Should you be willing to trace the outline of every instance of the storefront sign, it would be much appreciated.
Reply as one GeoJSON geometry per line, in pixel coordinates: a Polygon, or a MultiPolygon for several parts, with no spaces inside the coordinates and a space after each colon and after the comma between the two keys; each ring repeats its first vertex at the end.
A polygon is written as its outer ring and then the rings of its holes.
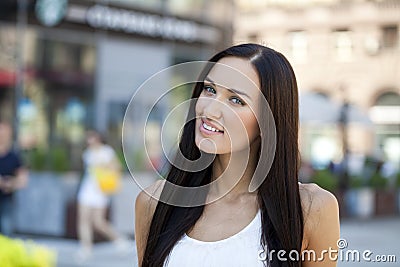
{"type": "Polygon", "coordinates": [[[86,17],[88,24],[95,28],[100,28],[118,31],[123,31],[129,33],[134,33],[146,35],[153,37],[160,37],[168,39],[177,39],[190,42],[196,40],[196,23],[184,20],[179,20],[174,18],[148,14],[107,7],[98,5],[89,8],[86,14],[86,17]]]}
{"type": "Polygon", "coordinates": [[[162,38],[172,40],[176,40],[188,42],[218,43],[220,34],[217,28],[192,21],[154,14],[111,7],[100,5],[96,5],[88,7],[77,5],[70,5],[67,13],[65,19],[67,21],[89,25],[94,28],[122,32],[129,34],[137,34],[157,38],[162,38]]]}

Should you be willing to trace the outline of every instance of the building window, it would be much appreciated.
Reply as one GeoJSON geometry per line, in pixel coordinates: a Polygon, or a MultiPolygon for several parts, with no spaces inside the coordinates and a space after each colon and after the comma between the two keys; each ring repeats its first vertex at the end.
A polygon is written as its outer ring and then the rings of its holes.
{"type": "Polygon", "coordinates": [[[168,0],[166,3],[166,7],[170,14],[180,16],[182,16],[194,18],[201,19],[205,9],[205,1],[191,0],[168,0]]]}
{"type": "Polygon", "coordinates": [[[370,116],[374,123],[379,124],[400,124],[400,94],[393,92],[387,92],[378,97],[374,105],[370,110],[370,116]]]}
{"type": "Polygon", "coordinates": [[[257,43],[259,38],[257,33],[252,33],[248,35],[248,41],[253,43],[257,43]]]}
{"type": "Polygon", "coordinates": [[[400,95],[395,91],[393,92],[387,92],[379,96],[369,111],[371,119],[375,124],[376,134],[378,143],[387,163],[389,169],[392,169],[392,173],[399,171],[400,161],[400,95]]]}
{"type": "Polygon", "coordinates": [[[399,38],[398,29],[397,25],[390,25],[386,26],[383,26],[382,29],[382,47],[385,48],[393,48],[397,47],[399,38]]]}
{"type": "Polygon", "coordinates": [[[308,44],[307,37],[305,31],[291,31],[290,33],[289,31],[290,46],[291,54],[293,58],[296,62],[305,62],[307,58],[308,48],[308,44]]]}
{"type": "Polygon", "coordinates": [[[27,161],[32,170],[50,170],[59,172],[73,170],[78,170],[82,168],[81,155],[85,140],[85,129],[93,127],[94,97],[94,75],[96,63],[96,48],[93,44],[83,43],[79,44],[61,40],[56,40],[43,36],[33,39],[35,50],[33,62],[34,75],[24,83],[23,97],[18,101],[18,139],[20,147],[28,152],[27,161]]]}
{"type": "Polygon", "coordinates": [[[338,29],[333,32],[334,37],[335,49],[335,58],[339,61],[349,61],[352,59],[353,49],[353,44],[351,34],[352,34],[350,30],[346,29],[338,29]]]}

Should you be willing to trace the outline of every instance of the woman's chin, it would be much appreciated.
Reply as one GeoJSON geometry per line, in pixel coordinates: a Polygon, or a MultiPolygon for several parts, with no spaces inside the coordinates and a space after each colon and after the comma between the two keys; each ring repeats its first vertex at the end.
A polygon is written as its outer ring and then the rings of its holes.
{"type": "Polygon", "coordinates": [[[206,153],[211,154],[219,154],[218,151],[217,144],[209,139],[207,138],[201,138],[196,136],[195,143],[199,150],[206,153]]]}
{"type": "Polygon", "coordinates": [[[209,154],[218,154],[215,148],[214,150],[213,148],[206,145],[197,145],[198,149],[202,152],[209,154]]]}

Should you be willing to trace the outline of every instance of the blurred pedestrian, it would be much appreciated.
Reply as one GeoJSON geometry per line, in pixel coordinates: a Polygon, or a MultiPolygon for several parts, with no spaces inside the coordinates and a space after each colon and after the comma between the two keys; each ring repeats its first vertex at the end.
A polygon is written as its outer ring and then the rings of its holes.
{"type": "Polygon", "coordinates": [[[93,170],[97,168],[105,168],[116,171],[120,171],[120,164],[113,149],[108,145],[103,142],[99,133],[95,131],[88,131],[86,140],[88,145],[83,154],[83,161],[85,170],[83,180],[78,193],[78,235],[81,245],[81,249],[78,254],[78,260],[85,260],[89,258],[92,252],[93,240],[93,230],[97,230],[107,238],[115,243],[117,247],[126,250],[129,246],[128,241],[114,230],[111,224],[106,218],[106,211],[111,197],[102,191],[96,178],[93,170]]]}
{"type": "Polygon", "coordinates": [[[13,196],[16,191],[26,186],[28,179],[28,171],[23,165],[21,158],[18,152],[14,151],[12,147],[12,131],[11,126],[8,122],[0,120],[0,233],[7,236],[11,236],[13,233],[13,196]]]}

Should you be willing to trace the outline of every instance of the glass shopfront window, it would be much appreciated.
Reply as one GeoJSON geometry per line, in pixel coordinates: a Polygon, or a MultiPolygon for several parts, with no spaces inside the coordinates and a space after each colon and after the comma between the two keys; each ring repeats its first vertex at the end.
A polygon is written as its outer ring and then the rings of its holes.
{"type": "Polygon", "coordinates": [[[382,153],[384,154],[384,160],[390,163],[393,169],[399,172],[400,160],[400,94],[398,94],[396,88],[392,91],[389,91],[382,94],[375,100],[374,106],[370,108],[370,114],[371,118],[376,125],[377,140],[382,153]]]}
{"type": "Polygon", "coordinates": [[[94,127],[92,118],[94,103],[94,80],[95,58],[95,47],[90,44],[71,43],[42,37],[36,39],[35,51],[29,51],[36,54],[32,68],[33,76],[25,80],[23,97],[19,102],[18,110],[19,118],[19,140],[22,147],[31,151],[31,163],[33,169],[60,171],[76,170],[81,168],[81,154],[85,145],[85,129],[94,127]]]}
{"type": "Polygon", "coordinates": [[[3,120],[11,121],[13,116],[14,102],[15,72],[15,59],[17,43],[16,39],[17,39],[15,28],[9,25],[5,25],[0,23],[0,115],[3,120]]]}

